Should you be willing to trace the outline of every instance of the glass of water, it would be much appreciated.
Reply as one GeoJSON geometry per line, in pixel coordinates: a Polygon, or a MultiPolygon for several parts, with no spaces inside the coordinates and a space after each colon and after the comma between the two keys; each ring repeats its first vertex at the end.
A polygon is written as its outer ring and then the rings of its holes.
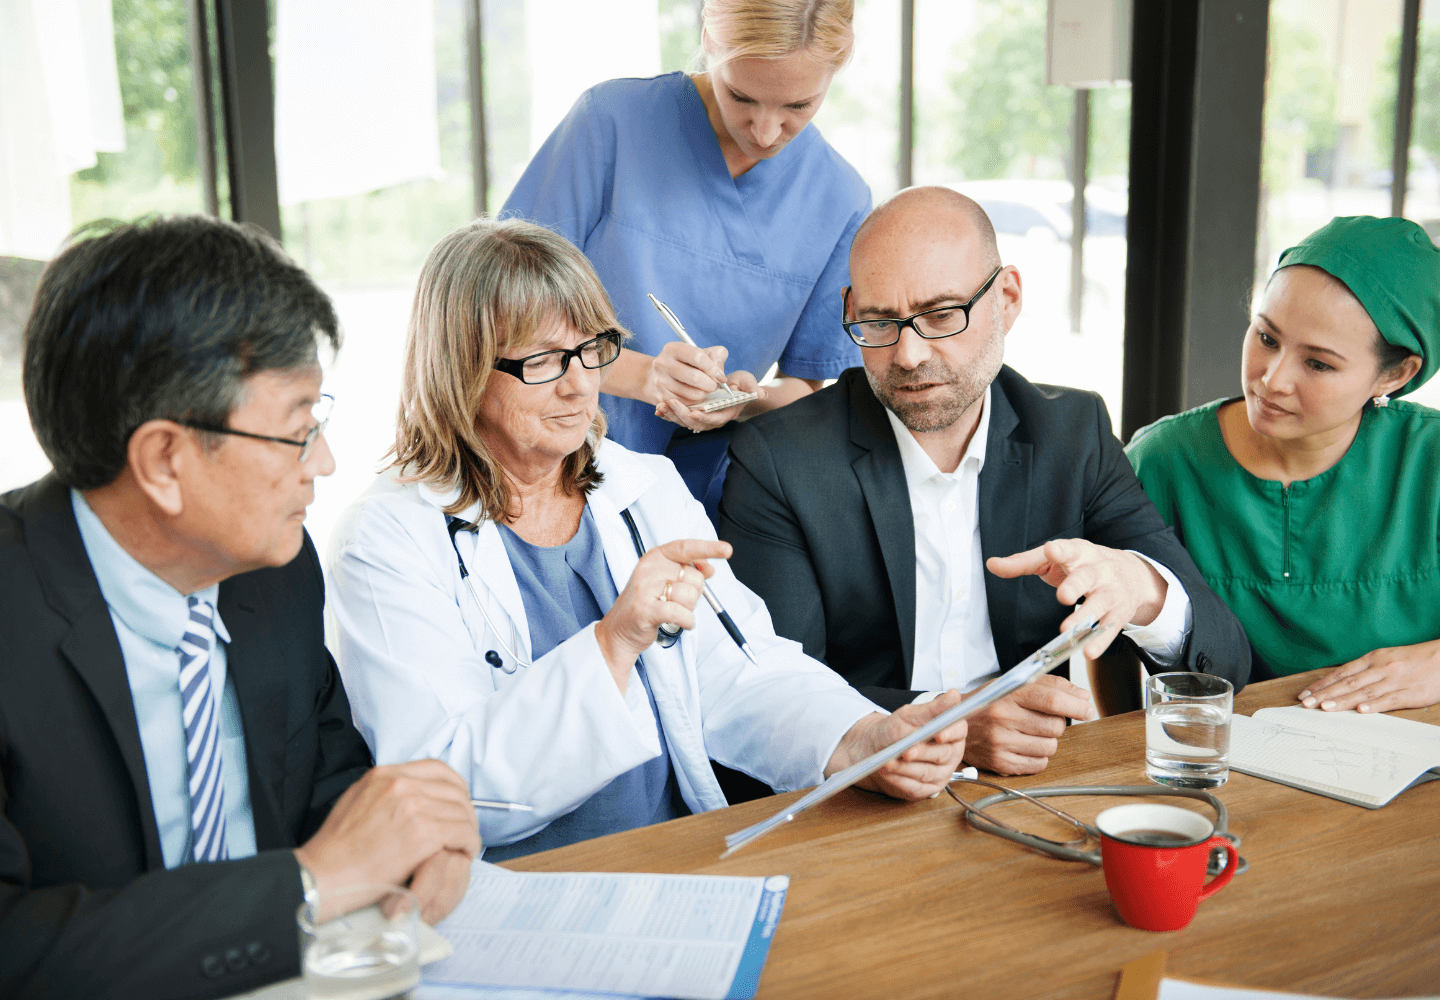
{"type": "Polygon", "coordinates": [[[420,980],[418,953],[419,902],[407,889],[385,885],[356,885],[316,894],[300,906],[297,915],[300,937],[303,983],[309,1000],[388,1000],[407,997],[420,980]]]}
{"type": "Polygon", "coordinates": [[[1210,788],[1224,784],[1228,779],[1228,757],[1233,695],[1233,685],[1224,678],[1201,673],[1172,672],[1156,674],[1147,678],[1145,688],[1146,734],[1146,775],[1153,782],[1175,787],[1210,788]]]}

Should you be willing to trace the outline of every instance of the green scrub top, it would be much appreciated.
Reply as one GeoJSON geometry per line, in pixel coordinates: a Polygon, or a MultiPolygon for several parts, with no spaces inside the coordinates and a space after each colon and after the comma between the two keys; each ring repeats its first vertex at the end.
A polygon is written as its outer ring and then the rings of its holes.
{"type": "Polygon", "coordinates": [[[1312,478],[1283,487],[1279,482],[1257,478],[1240,466],[1224,444],[1217,413],[1228,400],[1221,400],[1163,419],[1137,431],[1126,451],[1139,479],[1165,521],[1172,526],[1207,581],[1238,617],[1253,644],[1255,679],[1340,665],[1378,648],[1415,644],[1440,638],[1440,411],[1402,401],[1364,412],[1353,444],[1335,466],[1312,478]]]}

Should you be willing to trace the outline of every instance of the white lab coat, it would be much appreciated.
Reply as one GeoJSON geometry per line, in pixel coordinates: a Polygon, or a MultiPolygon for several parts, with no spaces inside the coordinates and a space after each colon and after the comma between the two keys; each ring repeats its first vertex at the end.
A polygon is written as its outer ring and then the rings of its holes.
{"type": "MultiPolygon", "coordinates": [[[[434,757],[445,761],[467,780],[475,797],[530,803],[534,814],[480,810],[484,842],[503,845],[528,836],[575,808],[613,778],[660,754],[651,708],[635,670],[622,696],[588,626],[534,663],[508,674],[485,661],[492,649],[511,668],[514,653],[530,662],[530,635],[524,604],[498,528],[488,520],[477,532],[457,532],[456,542],[496,634],[465,587],[442,509],[459,494],[401,482],[394,470],[383,474],[341,517],[328,558],[329,602],[338,632],[339,665],[357,724],[379,765],[434,757]]],[[[761,666],[749,663],[705,604],[696,609],[697,626],[668,650],[654,645],[642,655],[681,792],[695,813],[727,804],[709,766],[710,757],[785,791],[817,784],[838,742],[858,719],[879,709],[793,642],[776,636],[764,603],[718,561],[711,586],[751,646],[761,666]]],[[[605,480],[588,498],[617,590],[623,590],[639,558],[620,511],[628,507],[648,548],[676,538],[714,539],[713,528],[667,458],[630,451],[605,439],[596,460],[605,480]]],[[[478,505],[458,515],[469,522],[479,519],[478,505]]]]}

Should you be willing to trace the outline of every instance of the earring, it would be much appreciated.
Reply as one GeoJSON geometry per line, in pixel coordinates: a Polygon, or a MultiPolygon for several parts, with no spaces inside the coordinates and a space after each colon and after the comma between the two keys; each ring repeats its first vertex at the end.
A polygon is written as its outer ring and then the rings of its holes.
{"type": "Polygon", "coordinates": [[[1372,398],[1372,403],[1377,408],[1387,408],[1390,401],[1388,394],[1383,394],[1372,398]]]}

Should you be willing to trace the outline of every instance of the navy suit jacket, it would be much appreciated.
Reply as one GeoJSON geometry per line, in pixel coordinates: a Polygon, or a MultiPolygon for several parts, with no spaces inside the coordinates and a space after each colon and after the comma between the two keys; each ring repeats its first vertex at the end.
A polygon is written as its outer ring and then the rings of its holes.
{"type": "Polygon", "coordinates": [[[219,587],[219,611],[233,638],[226,651],[244,728],[258,854],[252,858],[165,870],[126,667],[112,621],[82,543],[66,487],[50,476],[0,499],[0,997],[105,997],[190,998],[229,996],[299,972],[296,910],[303,898],[294,848],[317,830],[340,794],[371,766],[369,752],[355,728],[337,670],[323,643],[323,580],[309,535],[290,565],[234,576],[219,587]]]}
{"type": "MultiPolygon", "coordinates": [[[[911,701],[916,611],[914,524],[902,461],[891,424],[860,367],[846,371],[835,384],[781,409],[733,426],[730,439],[731,462],[720,507],[719,536],[735,546],[730,565],[738,577],[767,601],[777,633],[798,641],[880,705],[892,709],[911,701]]],[[[1173,571],[1192,599],[1193,628],[1178,668],[1220,674],[1241,688],[1249,678],[1250,648],[1239,622],[1213,591],[1144,492],[1112,431],[1104,402],[1092,392],[1032,384],[1005,366],[992,385],[986,460],[979,477],[979,522],[983,557],[1011,555],[1059,538],[1084,538],[1102,546],[1140,551],[1173,571]]],[[[1069,609],[1056,602],[1054,589],[1035,576],[1002,579],[986,572],[986,600],[1000,668],[1009,669],[1053,637],[1069,609]]]]}

